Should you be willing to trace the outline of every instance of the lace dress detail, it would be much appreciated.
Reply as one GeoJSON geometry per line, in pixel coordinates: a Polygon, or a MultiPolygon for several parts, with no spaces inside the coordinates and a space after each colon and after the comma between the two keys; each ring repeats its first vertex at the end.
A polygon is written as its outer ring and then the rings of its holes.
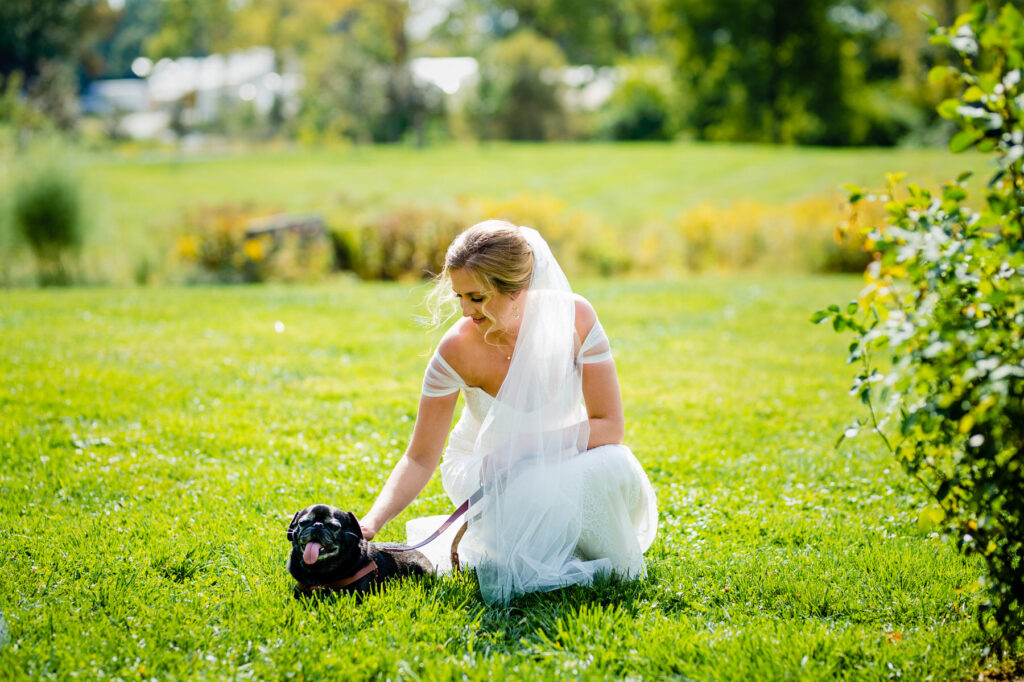
{"type": "MultiPolygon", "coordinates": [[[[643,469],[629,448],[623,445],[605,445],[581,453],[572,460],[572,469],[583,485],[581,508],[583,527],[575,553],[583,560],[607,560],[611,570],[623,576],[638,578],[645,574],[643,554],[654,541],[657,523],[657,508],[655,494],[643,469]]],[[[457,507],[480,487],[480,460],[472,451],[482,423],[495,398],[478,386],[469,386],[440,354],[435,352],[428,365],[423,382],[423,396],[438,397],[462,391],[466,406],[450,435],[440,468],[443,488],[457,507]]],[[[609,362],[613,360],[608,338],[598,321],[579,345],[575,358],[577,371],[582,371],[582,365],[609,362]]],[[[422,549],[442,573],[450,569],[449,550],[456,528],[452,527],[445,535],[422,549]]],[[[412,519],[407,525],[408,543],[418,542],[436,529],[445,516],[412,519]]],[[[463,545],[468,563],[473,564],[472,549],[463,545]]],[[[578,408],[581,421],[588,418],[583,404],[578,408]]]]}

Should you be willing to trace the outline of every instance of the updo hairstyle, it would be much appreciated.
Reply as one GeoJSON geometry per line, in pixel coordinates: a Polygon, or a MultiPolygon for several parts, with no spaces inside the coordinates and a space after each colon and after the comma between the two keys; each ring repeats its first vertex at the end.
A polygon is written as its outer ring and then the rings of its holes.
{"type": "Polygon", "coordinates": [[[470,227],[455,238],[447,250],[443,269],[436,279],[436,283],[427,299],[433,324],[438,325],[450,317],[451,313],[445,314],[445,303],[456,301],[451,286],[450,272],[465,268],[481,285],[483,298],[482,312],[493,324],[495,320],[487,309],[487,304],[495,294],[509,295],[529,288],[533,267],[533,256],[531,247],[520,229],[511,223],[500,220],[487,220],[470,227]]]}

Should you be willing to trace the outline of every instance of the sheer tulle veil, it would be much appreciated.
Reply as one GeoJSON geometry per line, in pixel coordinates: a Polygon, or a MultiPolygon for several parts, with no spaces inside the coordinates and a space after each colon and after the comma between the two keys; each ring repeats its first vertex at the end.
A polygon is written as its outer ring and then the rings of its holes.
{"type": "Polygon", "coordinates": [[[582,407],[582,379],[575,362],[574,302],[570,286],[544,238],[532,228],[520,227],[532,250],[534,259],[532,278],[522,304],[522,320],[507,376],[484,420],[474,446],[474,455],[485,459],[482,499],[471,507],[468,533],[463,544],[473,553],[482,595],[487,602],[505,602],[519,594],[591,582],[596,572],[611,570],[607,560],[585,561],[574,555],[581,534],[581,480],[570,472],[570,460],[587,444],[588,427],[582,407]]]}

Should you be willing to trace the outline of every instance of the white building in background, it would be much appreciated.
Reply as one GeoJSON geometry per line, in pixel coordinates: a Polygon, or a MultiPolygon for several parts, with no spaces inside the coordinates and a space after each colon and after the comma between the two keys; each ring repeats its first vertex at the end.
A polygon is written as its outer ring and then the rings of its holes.
{"type": "Polygon", "coordinates": [[[410,68],[413,78],[422,85],[430,84],[438,87],[448,96],[453,96],[475,83],[478,75],[478,67],[477,60],[471,57],[451,57],[449,58],[417,58],[410,61],[410,68]]]}
{"type": "MultiPolygon", "coordinates": [[[[83,110],[89,113],[119,116],[118,127],[121,133],[136,139],[153,139],[169,135],[173,117],[180,116],[183,123],[191,126],[212,121],[225,109],[248,101],[260,115],[269,112],[276,98],[283,98],[285,116],[298,112],[303,77],[295,65],[282,74],[277,72],[273,49],[265,47],[255,47],[241,52],[196,58],[164,59],[154,63],[144,58],[137,59],[132,67],[139,79],[121,79],[92,82],[82,99],[83,110]]],[[[473,57],[451,57],[447,58],[418,58],[410,61],[410,71],[418,83],[435,85],[449,98],[460,99],[475,85],[478,75],[478,63],[473,57]]],[[[563,68],[557,77],[567,86],[566,104],[578,110],[594,110],[601,106],[613,91],[617,75],[614,69],[578,66],[563,68]]]]}
{"type": "Polygon", "coordinates": [[[561,81],[567,88],[565,95],[566,105],[579,111],[594,111],[600,108],[611,96],[621,76],[620,70],[616,67],[602,67],[596,68],[588,64],[578,66],[567,66],[561,70],[560,75],[561,81]]]}
{"type": "Polygon", "coordinates": [[[148,75],[151,102],[157,106],[178,102],[184,98],[195,98],[191,108],[197,122],[211,120],[226,101],[250,101],[258,112],[265,113],[270,110],[275,98],[280,95],[288,99],[296,97],[303,81],[299,73],[278,74],[275,70],[275,54],[269,47],[255,47],[247,50],[223,55],[215,54],[199,58],[164,59],[157,62],[148,75]]]}
{"type": "MultiPolygon", "coordinates": [[[[616,67],[603,67],[597,68],[587,65],[563,67],[555,76],[566,86],[566,104],[575,110],[592,111],[600,108],[611,95],[621,75],[616,67]]],[[[436,85],[448,96],[458,98],[475,85],[479,72],[477,60],[471,57],[452,57],[448,58],[418,58],[410,61],[410,68],[413,76],[419,83],[436,85]]]]}
{"type": "Polygon", "coordinates": [[[137,139],[151,139],[167,134],[177,107],[184,123],[194,125],[214,120],[224,108],[248,101],[258,113],[267,114],[278,96],[283,98],[286,114],[293,113],[298,109],[298,93],[302,86],[302,76],[293,70],[277,74],[273,49],[265,47],[256,47],[224,55],[217,54],[195,58],[163,59],[155,63],[142,57],[134,61],[132,69],[140,79],[121,79],[92,82],[83,97],[83,110],[92,113],[121,115],[119,126],[122,133],[137,139]]]}

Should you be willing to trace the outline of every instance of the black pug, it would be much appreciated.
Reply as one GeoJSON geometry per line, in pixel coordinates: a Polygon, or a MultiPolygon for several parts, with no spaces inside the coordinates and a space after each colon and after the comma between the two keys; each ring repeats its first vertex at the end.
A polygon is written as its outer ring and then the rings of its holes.
{"type": "Polygon", "coordinates": [[[414,550],[394,552],[389,550],[405,546],[397,544],[383,545],[364,541],[356,515],[324,504],[316,504],[294,514],[286,535],[293,545],[287,565],[289,571],[296,581],[295,597],[341,591],[364,594],[396,576],[434,574],[434,567],[421,552],[414,550]]]}

